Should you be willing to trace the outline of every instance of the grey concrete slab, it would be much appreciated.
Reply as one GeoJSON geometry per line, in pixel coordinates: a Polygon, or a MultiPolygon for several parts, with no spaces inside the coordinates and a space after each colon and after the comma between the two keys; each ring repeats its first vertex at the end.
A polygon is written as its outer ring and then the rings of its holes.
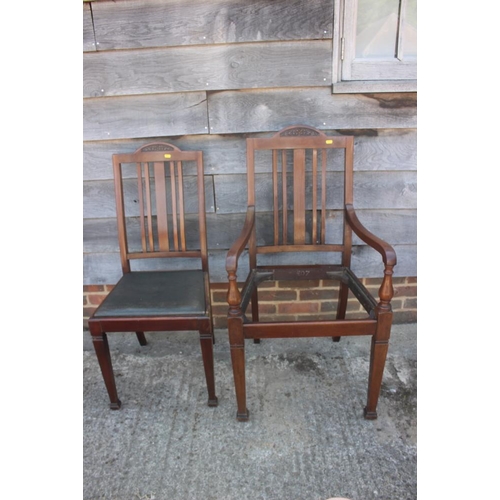
{"type": "Polygon", "coordinates": [[[332,497],[344,497],[354,500],[408,500],[417,498],[416,455],[416,325],[394,325],[376,421],[365,421],[362,416],[367,386],[369,338],[343,338],[338,344],[326,339],[267,340],[258,345],[246,341],[249,423],[237,422],[229,348],[226,331],[216,331],[215,361],[218,408],[208,408],[201,357],[196,333],[146,333],[150,345],[141,348],[133,334],[109,334],[118,390],[123,405],[119,411],[108,410],[108,400],[88,332],[83,335],[84,499],[229,500],[237,499],[294,500],[325,500],[332,497]]]}

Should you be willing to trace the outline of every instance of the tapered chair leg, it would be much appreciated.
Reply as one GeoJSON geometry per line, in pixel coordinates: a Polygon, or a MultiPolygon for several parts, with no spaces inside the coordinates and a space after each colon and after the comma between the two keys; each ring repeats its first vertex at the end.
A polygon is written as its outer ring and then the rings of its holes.
{"type": "Polygon", "coordinates": [[[214,362],[213,357],[213,333],[210,331],[206,331],[200,330],[200,342],[205,375],[208,393],[208,406],[215,407],[218,405],[218,398],[216,397],[215,390],[214,362]]]}
{"type": "Polygon", "coordinates": [[[145,346],[148,344],[144,332],[136,332],[136,335],[139,342],[141,346],[145,346]]]}
{"type": "Polygon", "coordinates": [[[238,421],[247,421],[249,417],[249,413],[246,407],[246,393],[245,370],[245,357],[244,342],[242,318],[228,318],[228,327],[231,355],[237,404],[237,413],[236,417],[238,421]]]}
{"type": "Polygon", "coordinates": [[[376,410],[380,393],[384,369],[388,350],[391,324],[392,322],[392,312],[384,314],[379,314],[376,334],[372,337],[371,348],[368,387],[367,404],[364,410],[364,415],[365,419],[373,420],[377,418],[377,412],[376,410]]]}
{"type": "Polygon", "coordinates": [[[98,331],[89,324],[89,327],[91,334],[94,347],[101,370],[106,388],[110,399],[110,408],[114,410],[121,408],[121,402],[118,397],[116,387],[107,337],[107,335],[103,332],[98,331]]]}

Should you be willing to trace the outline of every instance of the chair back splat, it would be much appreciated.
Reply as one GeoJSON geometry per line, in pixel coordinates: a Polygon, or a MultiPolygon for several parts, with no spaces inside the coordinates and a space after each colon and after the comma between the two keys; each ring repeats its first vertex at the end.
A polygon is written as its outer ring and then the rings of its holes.
{"type": "Polygon", "coordinates": [[[89,319],[89,328],[112,408],[120,408],[106,332],[135,332],[141,345],[147,345],[145,331],[165,331],[196,330],[199,334],[210,406],[216,406],[213,354],[214,338],[209,286],[203,159],[202,151],[183,151],[169,143],[157,142],[144,145],[133,153],[112,155],[120,254],[123,276],[89,319]]]}
{"type": "Polygon", "coordinates": [[[269,138],[247,138],[247,180],[248,206],[246,219],[240,234],[228,252],[226,262],[229,283],[227,299],[229,304],[228,325],[239,421],[247,420],[244,347],[244,340],[249,337],[258,343],[263,338],[332,337],[336,342],[344,335],[372,335],[372,347],[368,400],[364,416],[369,419],[376,418],[376,411],[392,320],[391,302],[392,296],[392,273],[397,258],[391,246],[367,230],[359,221],[353,207],[353,170],[354,136],[329,136],[309,126],[295,125],[286,128],[269,138]],[[336,320],[315,319],[310,321],[259,321],[258,285],[265,280],[336,280],[339,284],[336,320]],[[373,297],[351,270],[353,232],[382,256],[383,281],[379,291],[379,302],[373,297]],[[358,299],[367,313],[366,319],[346,319],[347,300],[349,291],[358,299]],[[239,257],[247,245],[250,271],[241,290],[238,286],[237,273],[239,257]],[[251,320],[246,311],[251,302],[251,320]]]}

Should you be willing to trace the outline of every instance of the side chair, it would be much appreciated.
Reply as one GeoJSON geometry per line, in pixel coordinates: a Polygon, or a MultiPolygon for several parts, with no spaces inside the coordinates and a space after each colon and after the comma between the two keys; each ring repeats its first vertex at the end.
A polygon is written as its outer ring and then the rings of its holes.
{"type": "Polygon", "coordinates": [[[308,126],[296,125],[284,129],[269,138],[248,138],[246,142],[247,150],[247,182],[248,204],[246,218],[239,236],[227,253],[226,268],[228,275],[228,328],[237,406],[236,418],[240,421],[247,421],[250,415],[246,405],[245,355],[245,339],[297,338],[302,337],[331,337],[338,342],[342,336],[371,336],[371,346],[367,401],[364,413],[365,419],[375,419],[392,323],[391,300],[393,296],[392,275],[396,260],[395,251],[390,245],[367,230],[358,219],[353,204],[353,170],[354,136],[327,136],[321,131],[308,126]],[[327,320],[323,318],[304,321],[259,321],[258,284],[270,280],[333,280],[339,282],[339,295],[335,319],[327,320]],[[353,232],[363,241],[381,255],[381,274],[383,278],[376,300],[351,270],[353,232]],[[357,298],[367,313],[365,319],[345,319],[349,290],[357,298]],[[240,291],[237,276],[240,256],[248,245],[249,272],[240,291]],[[332,185],[336,177],[343,181],[343,187],[337,189],[332,185]],[[335,242],[333,233],[340,237],[341,242],[335,242]],[[326,263],[319,264],[321,254],[326,263]],[[246,312],[251,302],[251,313],[246,312]]]}
{"type": "Polygon", "coordinates": [[[89,329],[112,409],[119,409],[121,405],[117,392],[107,336],[107,332],[135,332],[141,346],[148,344],[144,332],[198,330],[208,394],[208,406],[217,406],[218,401],[215,392],[213,349],[214,339],[209,284],[203,158],[201,151],[183,151],[169,143],[158,142],[144,145],[131,154],[116,154],[112,156],[122,277],[89,319],[89,329]]]}

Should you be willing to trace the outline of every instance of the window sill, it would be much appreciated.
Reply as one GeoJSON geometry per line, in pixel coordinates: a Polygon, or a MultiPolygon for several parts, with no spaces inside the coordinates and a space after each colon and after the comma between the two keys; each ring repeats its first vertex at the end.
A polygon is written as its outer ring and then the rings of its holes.
{"type": "Polygon", "coordinates": [[[417,80],[384,80],[382,81],[346,81],[333,83],[332,89],[332,93],[372,93],[395,92],[417,92],[417,80]]]}

